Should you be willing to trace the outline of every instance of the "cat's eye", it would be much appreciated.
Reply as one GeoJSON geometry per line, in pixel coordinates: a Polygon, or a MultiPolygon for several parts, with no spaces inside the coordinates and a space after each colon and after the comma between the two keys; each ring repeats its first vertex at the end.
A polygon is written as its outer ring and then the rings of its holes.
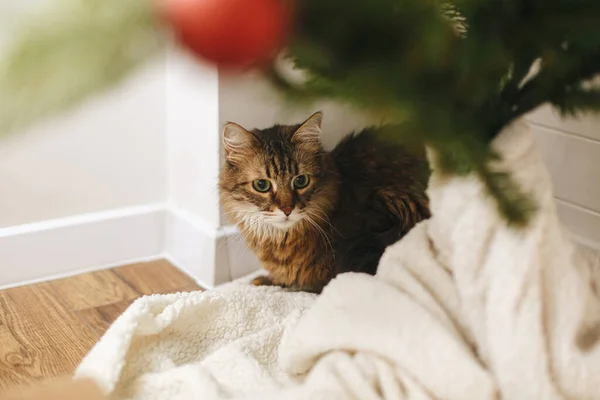
{"type": "Polygon", "coordinates": [[[300,175],[293,179],[293,187],[297,189],[301,189],[307,187],[310,182],[310,179],[308,175],[300,175]]]}
{"type": "Polygon", "coordinates": [[[258,192],[263,193],[268,192],[271,188],[271,183],[269,180],[261,179],[257,179],[259,180],[254,180],[252,183],[253,188],[258,192]]]}

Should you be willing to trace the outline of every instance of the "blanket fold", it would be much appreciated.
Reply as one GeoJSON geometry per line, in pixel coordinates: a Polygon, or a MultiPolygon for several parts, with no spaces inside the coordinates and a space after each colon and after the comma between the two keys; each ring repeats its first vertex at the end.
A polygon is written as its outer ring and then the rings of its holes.
{"type": "Polygon", "coordinates": [[[526,122],[516,120],[492,144],[503,158],[494,168],[513,172],[515,180],[534,198],[539,208],[530,225],[523,229],[506,226],[477,176],[443,177],[435,171],[435,154],[430,154],[433,171],[429,188],[433,218],[417,225],[401,241],[386,249],[376,276],[348,273],[336,277],[319,296],[274,288],[254,287],[239,281],[207,292],[144,297],[136,301],[111,327],[78,368],[76,377],[91,377],[117,399],[145,400],[222,399],[395,399],[411,400],[444,399],[600,399],[600,257],[576,247],[562,228],[556,214],[549,177],[536,150],[533,137],[526,122]]]}

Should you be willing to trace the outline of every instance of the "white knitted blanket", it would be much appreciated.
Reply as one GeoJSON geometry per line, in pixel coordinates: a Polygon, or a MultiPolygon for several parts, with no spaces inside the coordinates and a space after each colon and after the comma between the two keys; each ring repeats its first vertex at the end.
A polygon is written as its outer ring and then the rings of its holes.
{"type": "Polygon", "coordinates": [[[433,218],[418,225],[404,239],[387,249],[376,277],[359,274],[343,274],[330,283],[321,296],[269,288],[257,288],[238,282],[208,292],[145,297],[138,300],[119,318],[81,364],[75,376],[90,376],[117,399],[163,400],[204,399],[453,399],[457,400],[516,399],[600,399],[600,307],[598,271],[599,260],[576,249],[558,222],[547,173],[538,155],[529,127],[522,120],[507,128],[493,145],[506,158],[498,168],[514,170],[517,181],[538,201],[539,211],[527,230],[509,229],[497,215],[494,203],[484,193],[481,183],[474,177],[443,178],[434,172],[429,188],[433,218]]]}

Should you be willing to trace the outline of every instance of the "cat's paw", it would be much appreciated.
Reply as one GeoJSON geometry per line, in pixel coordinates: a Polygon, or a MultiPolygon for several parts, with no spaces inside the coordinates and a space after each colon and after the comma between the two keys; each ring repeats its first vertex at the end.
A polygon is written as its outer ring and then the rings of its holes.
{"type": "Polygon", "coordinates": [[[269,276],[258,276],[252,280],[251,284],[255,286],[273,286],[274,284],[272,280],[269,276]]]}

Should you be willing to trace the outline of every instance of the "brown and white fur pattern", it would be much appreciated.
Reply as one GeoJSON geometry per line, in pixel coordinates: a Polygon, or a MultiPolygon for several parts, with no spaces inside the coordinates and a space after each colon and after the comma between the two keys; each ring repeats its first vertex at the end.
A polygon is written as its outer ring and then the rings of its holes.
{"type": "Polygon", "coordinates": [[[395,147],[377,140],[370,130],[348,136],[331,153],[324,150],[320,141],[322,114],[317,112],[301,124],[288,126],[277,125],[267,129],[249,131],[231,122],[224,127],[223,136],[226,155],[226,164],[221,172],[219,186],[221,200],[226,216],[236,223],[251,249],[256,253],[269,275],[255,279],[254,284],[268,284],[297,288],[307,291],[319,292],[337,273],[350,271],[375,273],[378,260],[386,246],[395,242],[420,220],[429,216],[427,198],[424,194],[425,186],[419,173],[424,161],[421,157],[410,156],[395,147]]]}

